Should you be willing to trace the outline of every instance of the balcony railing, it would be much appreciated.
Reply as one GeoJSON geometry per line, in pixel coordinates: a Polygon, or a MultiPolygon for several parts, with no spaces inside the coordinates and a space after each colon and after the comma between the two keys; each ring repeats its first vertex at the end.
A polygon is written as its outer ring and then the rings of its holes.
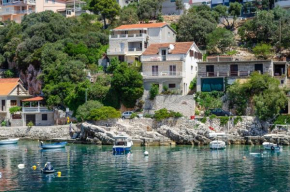
{"type": "Polygon", "coordinates": [[[222,71],[218,71],[216,72],[198,72],[198,76],[203,77],[246,77],[250,76],[250,74],[254,71],[226,71],[228,72],[222,71]]]}
{"type": "Polygon", "coordinates": [[[115,35],[110,35],[110,38],[114,38],[112,39],[119,38],[132,38],[145,37],[146,34],[113,34],[115,35]]]}
{"type": "Polygon", "coordinates": [[[33,113],[48,112],[52,112],[52,110],[50,110],[46,107],[23,107],[22,110],[23,113],[33,113]]]}
{"type": "Polygon", "coordinates": [[[28,14],[33,13],[36,11],[34,10],[19,10],[21,11],[15,10],[11,10],[9,11],[5,12],[7,11],[1,12],[0,11],[0,15],[4,15],[19,14],[28,14]]]}
{"type": "Polygon", "coordinates": [[[159,56],[153,57],[143,57],[142,61],[147,62],[162,61],[183,61],[184,59],[184,57],[182,56],[169,55],[167,56],[166,56],[163,58],[159,56]]]}
{"type": "Polygon", "coordinates": [[[163,77],[170,78],[180,78],[184,76],[184,73],[179,71],[162,71],[160,72],[143,72],[142,74],[144,78],[148,77],[148,78],[152,77],[157,78],[165,78],[163,77]]]}
{"type": "Polygon", "coordinates": [[[131,52],[142,51],[142,48],[138,47],[139,48],[128,48],[128,51],[131,52]]]}
{"type": "Polygon", "coordinates": [[[25,0],[21,1],[14,1],[6,2],[2,2],[2,6],[16,5],[23,4],[35,5],[36,4],[36,0],[25,0]]]}

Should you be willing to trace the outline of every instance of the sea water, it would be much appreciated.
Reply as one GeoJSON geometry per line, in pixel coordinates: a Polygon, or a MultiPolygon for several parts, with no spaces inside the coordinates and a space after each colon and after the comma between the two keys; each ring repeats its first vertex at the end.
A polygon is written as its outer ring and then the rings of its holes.
{"type": "Polygon", "coordinates": [[[69,192],[80,191],[84,192],[91,191],[148,191],[152,192],[159,191],[206,191],[210,192],[215,191],[249,191],[253,192],[260,191],[290,191],[290,148],[284,147],[282,153],[263,151],[261,146],[228,146],[225,150],[215,151],[210,150],[208,146],[199,147],[185,146],[151,147],[133,147],[130,154],[122,155],[112,155],[112,146],[81,145],[79,144],[68,144],[65,149],[57,150],[40,150],[38,142],[32,141],[20,141],[18,145],[6,145],[0,146],[0,191],[71,191],[69,192]],[[52,164],[56,172],[55,174],[42,174],[41,169],[48,160],[52,164]],[[25,169],[19,169],[17,164],[25,164],[25,169]],[[144,150],[149,151],[149,156],[144,156],[144,150]],[[61,172],[61,177],[57,177],[57,172],[61,172]],[[36,170],[31,169],[33,165],[37,166],[36,170]]]}

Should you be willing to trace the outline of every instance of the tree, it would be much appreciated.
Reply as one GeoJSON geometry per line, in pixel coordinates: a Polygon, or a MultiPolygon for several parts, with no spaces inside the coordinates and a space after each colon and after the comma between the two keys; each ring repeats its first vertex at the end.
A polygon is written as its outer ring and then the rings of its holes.
{"type": "Polygon", "coordinates": [[[160,13],[162,8],[162,4],[163,0],[140,0],[139,3],[137,13],[139,17],[139,19],[144,20],[156,19],[159,14],[160,13]]]}
{"type": "Polygon", "coordinates": [[[226,50],[227,49],[235,45],[235,41],[234,36],[232,32],[224,28],[216,28],[215,30],[206,36],[207,48],[207,50],[211,53],[220,53],[218,52],[224,53],[226,50]]]}
{"type": "Polygon", "coordinates": [[[130,68],[127,63],[121,63],[121,64],[117,66],[113,73],[112,82],[111,84],[113,89],[117,92],[121,102],[127,107],[132,109],[135,105],[137,100],[141,97],[142,97],[144,89],[143,88],[143,79],[140,73],[135,70],[130,68]]]}
{"type": "Polygon", "coordinates": [[[152,84],[149,92],[150,94],[150,98],[151,100],[155,99],[156,95],[157,96],[159,92],[159,86],[155,84],[153,84],[153,86],[152,84]]]}
{"type": "Polygon", "coordinates": [[[194,41],[198,45],[206,45],[206,35],[210,33],[215,29],[217,25],[214,21],[214,18],[212,21],[205,18],[197,14],[183,14],[178,22],[178,29],[177,33],[178,35],[177,37],[178,41],[194,41]]]}
{"type": "Polygon", "coordinates": [[[99,121],[100,120],[105,120],[119,118],[121,117],[121,115],[120,111],[118,111],[112,107],[103,106],[103,107],[96,109],[92,109],[90,112],[90,114],[88,118],[91,120],[99,121]]]}
{"type": "Polygon", "coordinates": [[[98,101],[88,100],[90,101],[88,101],[82,105],[79,106],[76,112],[76,119],[77,117],[78,121],[81,121],[88,120],[90,114],[93,109],[98,109],[104,106],[103,105],[103,104],[98,101]]]}
{"type": "Polygon", "coordinates": [[[109,91],[110,90],[111,78],[109,75],[101,75],[103,76],[98,76],[95,83],[91,85],[91,87],[89,89],[89,94],[88,92],[89,98],[89,99],[93,100],[97,100],[101,102],[103,102],[105,98],[106,98],[109,91]]]}
{"type": "Polygon", "coordinates": [[[130,6],[128,7],[124,7],[120,12],[120,19],[119,17],[120,24],[134,24],[138,23],[139,20],[137,12],[137,8],[130,6]]]}
{"type": "Polygon", "coordinates": [[[114,20],[117,15],[119,15],[120,9],[120,7],[116,0],[91,0],[89,5],[90,7],[89,9],[95,13],[96,14],[100,14],[102,17],[104,22],[104,26],[105,28],[107,27],[106,20],[107,19],[111,20],[110,21],[114,20]]]}
{"type": "Polygon", "coordinates": [[[180,10],[179,11],[184,9],[184,6],[182,0],[177,0],[175,1],[176,9],[176,10],[180,10]]]}
{"type": "Polygon", "coordinates": [[[219,15],[221,17],[225,19],[226,23],[224,22],[222,23],[227,29],[232,30],[234,29],[236,21],[238,17],[241,13],[242,5],[240,3],[236,2],[232,3],[230,3],[229,9],[228,7],[223,5],[219,5],[214,8],[214,12],[215,10],[219,15]],[[228,18],[233,17],[233,21],[228,20],[230,19],[228,18]]]}
{"type": "Polygon", "coordinates": [[[264,59],[266,59],[271,55],[272,51],[271,52],[272,48],[271,45],[267,44],[259,44],[253,48],[253,53],[254,51],[255,56],[259,58],[260,57],[264,59]]]}

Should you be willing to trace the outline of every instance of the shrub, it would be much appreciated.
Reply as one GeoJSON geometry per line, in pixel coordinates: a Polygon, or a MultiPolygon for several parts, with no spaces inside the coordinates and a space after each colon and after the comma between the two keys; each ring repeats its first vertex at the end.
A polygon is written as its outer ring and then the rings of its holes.
{"type": "Polygon", "coordinates": [[[152,118],[154,116],[151,114],[145,114],[144,117],[147,118],[152,118]]]}
{"type": "Polygon", "coordinates": [[[229,117],[225,116],[221,116],[223,117],[219,117],[220,121],[220,126],[223,126],[227,124],[229,120],[229,117]]]}
{"type": "Polygon", "coordinates": [[[2,121],[1,124],[2,128],[3,127],[7,125],[7,122],[6,121],[2,121]]]}
{"type": "Polygon", "coordinates": [[[208,118],[204,117],[200,120],[202,123],[206,123],[207,119],[208,118]]]}
{"type": "Polygon", "coordinates": [[[158,95],[159,91],[159,86],[154,84],[155,85],[152,85],[149,92],[150,94],[150,100],[152,100],[158,95]]]}
{"type": "Polygon", "coordinates": [[[14,77],[14,74],[12,70],[6,70],[4,73],[4,77],[6,78],[10,78],[14,77]]]}
{"type": "Polygon", "coordinates": [[[120,118],[121,116],[121,114],[119,110],[118,112],[115,108],[111,107],[104,106],[98,109],[93,109],[90,111],[90,115],[89,115],[88,119],[97,121],[102,120],[112,119],[116,118],[120,118]]]}
{"type": "Polygon", "coordinates": [[[35,125],[33,123],[32,121],[31,121],[26,125],[30,128],[35,125]]]}
{"type": "Polygon", "coordinates": [[[256,57],[260,57],[264,59],[267,59],[271,54],[271,49],[272,49],[271,45],[265,44],[259,44],[253,48],[253,51],[256,57]]]}
{"type": "Polygon", "coordinates": [[[130,117],[130,119],[135,119],[133,118],[137,117],[137,113],[132,113],[130,117]]]}
{"type": "Polygon", "coordinates": [[[213,114],[209,116],[210,120],[214,120],[212,119],[216,118],[216,115],[213,114]]]}
{"type": "Polygon", "coordinates": [[[197,78],[195,77],[190,83],[189,88],[190,90],[194,90],[196,86],[197,82],[197,78]]]}
{"type": "Polygon", "coordinates": [[[195,111],[195,115],[200,115],[200,111],[196,109],[195,111]]]}
{"type": "Polygon", "coordinates": [[[234,118],[234,125],[238,124],[237,123],[242,121],[242,118],[239,116],[238,116],[234,118]]]}
{"type": "Polygon", "coordinates": [[[19,111],[21,111],[22,108],[18,106],[14,106],[16,107],[11,107],[9,110],[10,113],[13,114],[19,111]]]}
{"type": "Polygon", "coordinates": [[[78,121],[81,121],[88,120],[88,118],[90,114],[91,110],[95,109],[99,109],[99,108],[103,107],[103,104],[97,101],[89,100],[91,101],[88,101],[82,105],[78,107],[77,111],[76,112],[76,119],[77,117],[78,121]]]}
{"type": "Polygon", "coordinates": [[[167,87],[169,86],[164,85],[163,87],[163,91],[166,92],[167,92],[169,88],[167,87]]]}
{"type": "Polygon", "coordinates": [[[279,115],[274,122],[274,124],[282,124],[280,125],[290,124],[290,115],[279,115]]]}
{"type": "Polygon", "coordinates": [[[168,111],[168,110],[164,108],[156,111],[155,110],[154,118],[159,121],[165,119],[172,117],[177,118],[179,118],[183,116],[181,113],[172,111],[168,111]]]}
{"type": "Polygon", "coordinates": [[[206,110],[204,114],[204,116],[209,116],[211,114],[210,110],[206,110]]]}

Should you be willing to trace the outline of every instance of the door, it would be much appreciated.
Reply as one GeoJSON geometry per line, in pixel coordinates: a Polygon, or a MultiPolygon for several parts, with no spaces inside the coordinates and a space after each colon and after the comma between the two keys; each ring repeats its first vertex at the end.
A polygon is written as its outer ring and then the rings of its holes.
{"type": "Polygon", "coordinates": [[[158,66],[152,66],[152,76],[158,76],[158,66]]]}
{"type": "Polygon", "coordinates": [[[238,65],[231,65],[230,68],[230,76],[238,76],[238,65]]]}
{"type": "Polygon", "coordinates": [[[169,66],[170,70],[169,68],[170,74],[171,76],[175,76],[176,74],[176,65],[170,65],[170,68],[169,66]]]}
{"type": "Polygon", "coordinates": [[[263,73],[263,64],[255,64],[255,71],[257,71],[261,73],[262,75],[263,73]]]}
{"type": "Polygon", "coordinates": [[[2,104],[1,111],[5,111],[6,106],[4,105],[6,104],[5,100],[2,100],[2,104]]]}
{"type": "Polygon", "coordinates": [[[28,115],[27,113],[26,118],[26,123],[27,125],[30,121],[34,124],[32,125],[35,125],[35,115],[28,115]]]}
{"type": "Polygon", "coordinates": [[[124,43],[120,43],[120,51],[123,52],[124,50],[124,43]]]}
{"type": "Polygon", "coordinates": [[[206,71],[208,76],[214,76],[214,65],[207,65],[206,67],[206,71]]]}
{"type": "Polygon", "coordinates": [[[162,61],[166,61],[166,50],[162,50],[162,61]]]}

